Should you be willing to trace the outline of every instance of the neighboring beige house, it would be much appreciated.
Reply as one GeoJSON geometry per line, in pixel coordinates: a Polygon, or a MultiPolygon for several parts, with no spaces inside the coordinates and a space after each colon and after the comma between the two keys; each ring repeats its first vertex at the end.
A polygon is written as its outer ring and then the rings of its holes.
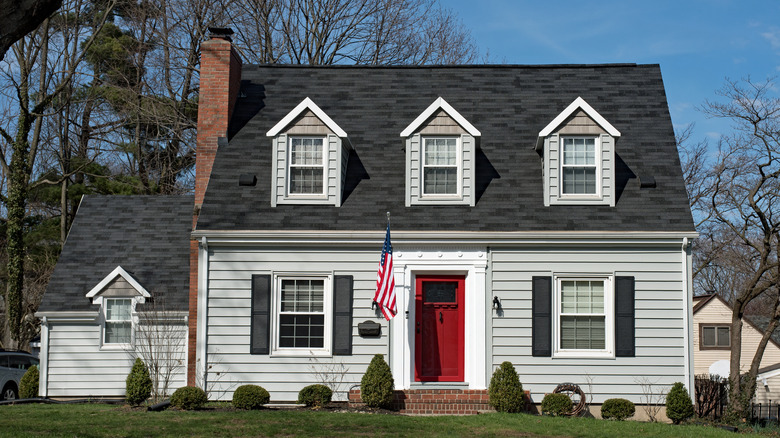
{"type": "MultiPolygon", "coordinates": [[[[710,367],[718,361],[728,361],[730,357],[730,324],[732,312],[730,305],[717,294],[706,295],[693,297],[693,329],[694,371],[696,375],[710,374],[710,367]]],[[[756,395],[756,403],[766,403],[772,400],[774,404],[780,400],[780,346],[775,339],[770,339],[760,365],[756,395]]],[[[752,321],[745,319],[742,334],[741,370],[747,371],[753,358],[763,333],[759,326],[752,321]]]]}

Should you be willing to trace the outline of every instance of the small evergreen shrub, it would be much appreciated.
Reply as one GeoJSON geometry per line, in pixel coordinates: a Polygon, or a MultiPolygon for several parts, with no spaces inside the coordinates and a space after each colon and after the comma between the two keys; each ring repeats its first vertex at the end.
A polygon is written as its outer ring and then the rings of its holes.
{"type": "Polygon", "coordinates": [[[546,394],[543,399],[541,405],[542,413],[554,416],[561,416],[569,414],[573,409],[573,402],[566,394],[558,393],[553,393],[549,394],[546,394]]]}
{"type": "Polygon", "coordinates": [[[202,408],[207,403],[207,395],[201,388],[190,386],[185,386],[176,390],[171,397],[170,401],[172,406],[185,410],[194,410],[202,408]]]}
{"type": "Polygon", "coordinates": [[[151,394],[153,384],[148,370],[145,364],[140,358],[136,358],[135,362],[126,380],[126,400],[129,405],[139,405],[148,399],[151,394]]]}
{"type": "Polygon", "coordinates": [[[253,410],[262,408],[270,399],[270,394],[263,387],[256,385],[242,385],[236,389],[233,395],[232,402],[233,406],[238,409],[253,410]]]}
{"type": "Polygon", "coordinates": [[[521,412],[524,406],[523,392],[523,388],[516,371],[511,362],[505,361],[495,370],[491,379],[488,391],[490,403],[498,412],[508,412],[512,413],[521,412]]]}
{"type": "Polygon", "coordinates": [[[38,397],[39,389],[39,373],[38,366],[33,365],[24,374],[20,381],[19,393],[21,399],[34,398],[38,397]]]}
{"type": "Polygon", "coordinates": [[[635,413],[635,407],[634,403],[628,400],[620,398],[606,399],[601,408],[601,415],[603,419],[613,419],[621,421],[634,415],[635,413]]]}
{"type": "Polygon", "coordinates": [[[376,354],[370,363],[366,371],[361,380],[361,394],[362,400],[368,407],[377,408],[392,408],[394,393],[393,394],[394,382],[389,365],[385,361],[382,354],[376,354]]]}
{"type": "Polygon", "coordinates": [[[320,384],[315,384],[304,387],[299,393],[298,398],[298,403],[306,404],[308,406],[312,406],[321,407],[327,405],[332,400],[332,390],[327,386],[320,384]]]}
{"type": "Polygon", "coordinates": [[[694,412],[693,404],[688,392],[681,382],[676,382],[667,395],[666,400],[666,415],[674,424],[678,424],[683,421],[693,416],[694,412]]]}

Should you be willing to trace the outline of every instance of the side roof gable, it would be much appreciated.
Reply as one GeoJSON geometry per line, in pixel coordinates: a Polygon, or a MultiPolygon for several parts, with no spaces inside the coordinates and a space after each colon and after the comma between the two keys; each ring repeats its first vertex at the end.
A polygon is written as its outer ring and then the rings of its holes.
{"type": "Polygon", "coordinates": [[[347,133],[342,129],[318,106],[308,97],[307,97],[301,102],[281,120],[266,133],[266,136],[270,137],[274,137],[278,135],[300,115],[305,111],[309,110],[315,114],[322,122],[338,136],[342,138],[347,138],[347,133]]]}
{"type": "Polygon", "coordinates": [[[146,298],[150,298],[151,296],[147,290],[131,275],[124,269],[120,266],[118,266],[86,294],[86,298],[93,298],[98,294],[112,281],[117,277],[121,277],[131,285],[141,295],[146,298]]]}
{"type": "Polygon", "coordinates": [[[435,113],[440,109],[447,113],[454,120],[465,130],[474,137],[480,137],[481,133],[456,110],[441,97],[439,97],[425,110],[409,125],[400,133],[400,136],[405,138],[410,136],[415,132],[435,113]]]}
{"type": "Polygon", "coordinates": [[[621,133],[593,108],[581,97],[577,97],[574,101],[539,132],[536,147],[538,150],[543,144],[543,139],[552,133],[568,118],[578,110],[584,111],[589,117],[609,134],[613,137],[620,137],[621,133]]]}
{"type": "MultiPolygon", "coordinates": [[[[699,297],[700,298],[694,306],[691,313],[695,315],[695,314],[715,299],[715,298],[730,311],[732,311],[732,306],[717,293],[712,293],[712,294],[699,297]]],[[[742,317],[743,321],[748,325],[761,334],[765,333],[765,329],[761,327],[748,317],[742,317]]],[[[777,347],[780,348],[780,344],[771,336],[768,340],[777,347]]],[[[694,297],[695,300],[698,297],[694,297]]]]}

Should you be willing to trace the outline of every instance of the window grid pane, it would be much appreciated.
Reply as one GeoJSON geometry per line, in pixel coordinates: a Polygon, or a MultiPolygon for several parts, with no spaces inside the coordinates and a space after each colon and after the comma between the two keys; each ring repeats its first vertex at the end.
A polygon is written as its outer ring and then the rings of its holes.
{"type": "Polygon", "coordinates": [[[702,337],[702,342],[703,346],[715,346],[716,344],[715,338],[716,334],[715,327],[702,327],[700,336],[702,337]]]}
{"type": "Polygon", "coordinates": [[[132,307],[130,299],[106,299],[106,315],[104,343],[109,344],[130,343],[132,330],[131,313],[132,307]]]}
{"type": "Polygon", "coordinates": [[[284,314],[280,316],[280,327],[279,346],[285,348],[322,348],[324,345],[324,315],[294,315],[284,314]]]}
{"type": "Polygon", "coordinates": [[[432,195],[450,195],[457,194],[458,190],[458,184],[457,139],[453,138],[424,138],[423,179],[423,194],[432,195]]]}
{"type": "Polygon", "coordinates": [[[324,180],[323,138],[292,138],[290,148],[290,173],[289,190],[290,194],[323,194],[324,180]]]}
{"type": "Polygon", "coordinates": [[[279,329],[279,348],[324,348],[324,279],[285,279],[281,281],[280,302],[279,329]]]}
{"type": "Polygon", "coordinates": [[[563,137],[562,190],[564,194],[597,194],[596,175],[597,168],[596,157],[595,138],[575,138],[563,137]]]}
{"type": "Polygon", "coordinates": [[[560,349],[581,349],[604,350],[606,345],[606,317],[604,313],[604,280],[562,280],[560,284],[560,349]]]}
{"type": "Polygon", "coordinates": [[[730,344],[730,327],[717,327],[717,345],[721,347],[728,347],[730,344]]]}

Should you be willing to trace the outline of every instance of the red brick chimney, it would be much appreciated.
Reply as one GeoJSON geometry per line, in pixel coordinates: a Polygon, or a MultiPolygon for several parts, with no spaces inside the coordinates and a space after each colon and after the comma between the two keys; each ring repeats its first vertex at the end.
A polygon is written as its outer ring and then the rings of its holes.
{"type": "MultiPolygon", "coordinates": [[[[233,31],[228,28],[215,28],[209,27],[209,39],[201,44],[199,105],[197,127],[196,181],[193,217],[193,229],[197,228],[197,222],[208,184],[213,164],[218,148],[219,138],[226,138],[229,124],[240,86],[242,61],[231,43],[233,31]]],[[[197,306],[198,286],[198,242],[193,240],[190,249],[190,273],[187,379],[188,385],[196,385],[197,306]]]]}

